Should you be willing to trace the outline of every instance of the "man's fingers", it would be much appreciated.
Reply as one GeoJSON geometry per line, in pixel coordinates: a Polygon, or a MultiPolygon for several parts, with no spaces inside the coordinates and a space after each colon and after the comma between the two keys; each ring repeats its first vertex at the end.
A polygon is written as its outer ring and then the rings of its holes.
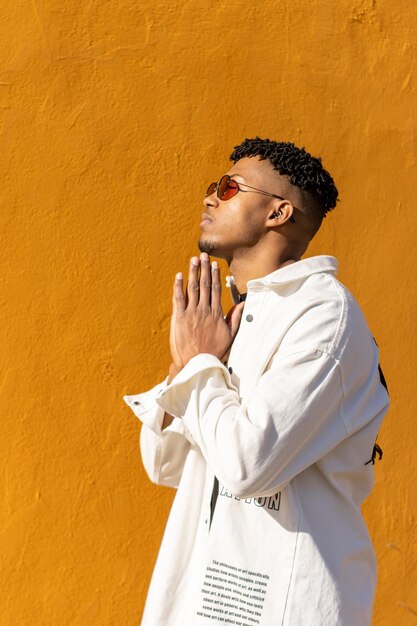
{"type": "Polygon", "coordinates": [[[190,264],[188,282],[187,288],[188,300],[187,306],[197,307],[199,300],[199,290],[198,269],[200,262],[199,257],[191,257],[190,264]]]}
{"type": "Polygon", "coordinates": [[[221,311],[221,292],[220,269],[218,263],[215,261],[212,262],[211,299],[211,306],[214,313],[221,311]]]}
{"type": "Polygon", "coordinates": [[[200,293],[199,306],[208,313],[210,312],[211,288],[210,261],[207,253],[202,253],[201,256],[200,286],[200,293]]]}
{"type": "Polygon", "coordinates": [[[236,334],[239,328],[242,315],[245,304],[245,302],[241,302],[234,307],[231,311],[228,326],[231,334],[233,340],[236,334]]]}
{"type": "Polygon", "coordinates": [[[181,272],[176,274],[174,283],[173,302],[173,314],[175,315],[184,311],[185,309],[185,298],[183,288],[183,276],[181,272]]]}

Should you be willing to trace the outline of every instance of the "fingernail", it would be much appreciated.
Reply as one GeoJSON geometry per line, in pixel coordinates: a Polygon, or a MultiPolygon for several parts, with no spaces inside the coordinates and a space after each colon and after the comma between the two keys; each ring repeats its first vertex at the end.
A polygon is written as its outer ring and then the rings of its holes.
{"type": "Polygon", "coordinates": [[[199,258],[197,257],[192,257],[191,261],[193,265],[198,266],[199,264],[199,258]]]}
{"type": "Polygon", "coordinates": [[[202,260],[207,261],[208,261],[208,254],[204,252],[200,255],[202,260]]]}
{"type": "Polygon", "coordinates": [[[217,269],[218,267],[218,263],[215,261],[213,261],[212,264],[213,269],[217,269]]]}
{"type": "Polygon", "coordinates": [[[176,275],[176,279],[179,280],[181,280],[183,277],[181,272],[178,272],[176,275]]]}

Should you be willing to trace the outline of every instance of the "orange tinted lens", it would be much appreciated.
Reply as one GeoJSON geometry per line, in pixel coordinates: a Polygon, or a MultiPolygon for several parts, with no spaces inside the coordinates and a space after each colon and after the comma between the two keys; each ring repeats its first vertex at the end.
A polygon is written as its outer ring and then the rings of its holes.
{"type": "Polygon", "coordinates": [[[207,196],[211,195],[215,192],[217,184],[218,183],[214,182],[210,184],[207,190],[206,195],[207,196]]]}
{"type": "Polygon", "coordinates": [[[224,176],[220,181],[218,191],[218,195],[221,200],[226,201],[228,200],[238,193],[239,189],[238,184],[227,176],[224,176]]]}

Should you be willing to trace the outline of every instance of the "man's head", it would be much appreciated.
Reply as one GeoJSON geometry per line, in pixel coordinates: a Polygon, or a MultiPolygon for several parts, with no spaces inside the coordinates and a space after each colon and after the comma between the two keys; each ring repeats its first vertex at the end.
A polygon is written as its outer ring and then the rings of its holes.
{"type": "Polygon", "coordinates": [[[212,222],[202,224],[202,235],[199,241],[200,250],[230,261],[237,254],[242,254],[247,248],[283,245],[302,254],[319,228],[327,212],[335,207],[338,193],[330,174],[323,168],[320,158],[313,157],[305,149],[288,142],[279,142],[257,138],[245,139],[240,145],[235,147],[230,157],[234,164],[227,173],[239,186],[239,193],[224,201],[211,189],[204,202],[206,211],[212,222]]]}

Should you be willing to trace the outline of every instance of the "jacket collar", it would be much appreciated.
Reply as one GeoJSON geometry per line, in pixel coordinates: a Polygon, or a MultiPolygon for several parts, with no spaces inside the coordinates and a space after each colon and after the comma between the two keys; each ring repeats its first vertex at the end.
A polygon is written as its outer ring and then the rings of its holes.
{"type": "MultiPolygon", "coordinates": [[[[338,268],[338,263],[336,258],[332,256],[323,255],[319,255],[303,259],[278,269],[267,275],[262,277],[247,281],[247,290],[258,290],[259,288],[268,287],[272,288],[276,285],[286,284],[306,278],[314,273],[328,272],[336,275],[338,268]]],[[[233,300],[240,297],[236,286],[234,277],[231,274],[225,277],[227,287],[231,289],[233,300]]]]}

